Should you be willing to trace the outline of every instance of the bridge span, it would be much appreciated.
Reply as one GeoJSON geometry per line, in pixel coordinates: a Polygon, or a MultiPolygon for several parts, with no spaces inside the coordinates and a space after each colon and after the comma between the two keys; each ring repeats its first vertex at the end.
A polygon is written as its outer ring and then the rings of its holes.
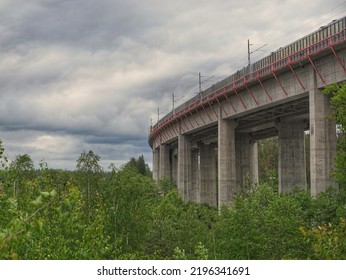
{"type": "Polygon", "coordinates": [[[346,40],[345,17],[281,49],[258,62],[238,72],[184,103],[173,112],[162,118],[151,130],[149,137],[149,143],[153,150],[153,176],[156,180],[167,177],[173,180],[178,187],[179,192],[186,200],[204,203],[219,207],[224,204],[232,203],[235,194],[239,192],[247,180],[258,183],[258,163],[257,140],[278,135],[278,170],[279,192],[288,192],[295,186],[306,189],[308,184],[306,170],[304,132],[310,130],[310,185],[311,195],[315,196],[329,186],[337,186],[330,176],[333,169],[333,160],[336,150],[336,123],[326,117],[331,113],[329,98],[321,93],[323,88],[328,85],[346,81],[346,40]]]}

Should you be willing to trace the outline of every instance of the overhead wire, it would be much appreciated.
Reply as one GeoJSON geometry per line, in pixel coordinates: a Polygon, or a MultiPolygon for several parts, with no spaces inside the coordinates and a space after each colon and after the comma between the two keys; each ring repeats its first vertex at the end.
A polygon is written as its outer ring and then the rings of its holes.
{"type": "MultiPolygon", "coordinates": [[[[317,15],[313,18],[311,18],[303,24],[299,24],[298,26],[294,28],[290,31],[285,33],[285,34],[266,43],[266,48],[261,51],[261,53],[258,53],[251,57],[253,61],[255,61],[260,59],[268,55],[272,52],[291,43],[308,34],[316,30],[320,27],[326,25],[332,21],[341,17],[346,14],[346,1],[344,1],[331,8],[328,12],[324,12],[317,15]]],[[[240,61],[231,66],[233,67],[240,64],[240,61]]],[[[245,66],[243,62],[240,67],[245,66]]]]}

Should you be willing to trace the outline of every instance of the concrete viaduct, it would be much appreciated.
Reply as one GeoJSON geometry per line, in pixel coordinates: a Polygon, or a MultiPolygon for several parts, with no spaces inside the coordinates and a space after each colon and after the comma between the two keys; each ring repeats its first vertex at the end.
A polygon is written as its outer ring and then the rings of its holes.
{"type": "Polygon", "coordinates": [[[149,137],[149,143],[153,150],[153,176],[156,180],[167,177],[175,182],[180,193],[186,201],[193,201],[218,207],[222,205],[232,203],[234,196],[243,186],[246,180],[258,183],[258,163],[257,140],[278,135],[278,168],[279,192],[289,192],[295,185],[307,189],[307,180],[305,154],[304,132],[310,130],[310,187],[312,197],[330,185],[335,186],[335,182],[329,177],[333,167],[333,160],[336,150],[336,123],[326,117],[331,113],[329,98],[321,93],[323,88],[328,85],[346,81],[346,39],[345,30],[337,40],[328,39],[323,43],[311,45],[300,51],[299,56],[292,54],[261,69],[242,76],[218,88],[214,85],[199,96],[191,99],[163,118],[152,128],[149,137]]]}

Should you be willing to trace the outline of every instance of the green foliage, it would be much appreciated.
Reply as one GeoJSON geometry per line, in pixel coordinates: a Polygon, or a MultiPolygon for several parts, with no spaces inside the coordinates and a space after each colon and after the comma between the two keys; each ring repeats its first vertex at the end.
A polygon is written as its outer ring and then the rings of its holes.
{"type": "Polygon", "coordinates": [[[343,217],[338,224],[334,225],[330,223],[312,228],[308,229],[302,227],[301,230],[306,239],[310,244],[313,250],[312,254],[309,256],[313,259],[336,260],[346,260],[346,223],[343,217]]]}
{"type": "Polygon", "coordinates": [[[3,144],[1,138],[0,141],[0,158],[2,158],[4,151],[4,149],[3,144]]]}
{"type": "Polygon", "coordinates": [[[0,159],[2,166],[0,173],[0,259],[194,259],[198,260],[215,259],[346,259],[345,244],[346,190],[337,191],[331,188],[313,198],[305,191],[297,189],[288,194],[277,194],[275,181],[260,185],[237,197],[234,205],[218,210],[209,206],[183,201],[175,186],[168,180],[154,181],[134,166],[126,165],[119,170],[113,167],[110,172],[104,172],[99,165],[99,157],[92,152],[82,154],[78,161],[78,170],[74,172],[51,170],[45,162],[41,162],[39,170],[30,170],[30,176],[21,176],[15,164],[9,163],[0,141],[0,159]],[[13,191],[13,182],[17,182],[17,191],[13,191]]]}
{"type": "Polygon", "coordinates": [[[172,182],[169,178],[163,178],[158,180],[158,188],[162,195],[166,195],[167,194],[173,190],[177,188],[172,182]]]}
{"type": "Polygon", "coordinates": [[[206,248],[205,247],[200,241],[195,247],[195,256],[197,260],[208,260],[209,258],[209,250],[206,248]]]}
{"type": "MultiPolygon", "coordinates": [[[[258,141],[258,164],[259,182],[262,184],[268,184],[272,185],[277,190],[278,180],[278,138],[276,137],[266,139],[262,139],[258,141]]],[[[310,182],[310,138],[309,134],[304,134],[305,146],[306,170],[307,178],[307,182],[310,182]]]]}
{"type": "Polygon", "coordinates": [[[102,170],[101,166],[99,165],[100,157],[91,150],[87,153],[83,152],[78,159],[76,167],[79,172],[79,177],[80,175],[79,181],[81,182],[81,186],[87,197],[85,210],[89,218],[91,218],[93,210],[93,205],[95,201],[99,196],[98,190],[99,184],[99,180],[102,170]]]}
{"type": "Polygon", "coordinates": [[[225,259],[260,259],[305,258],[307,247],[301,234],[298,228],[304,223],[303,214],[296,200],[292,197],[288,195],[277,195],[270,186],[264,185],[250,192],[246,198],[238,197],[233,208],[223,208],[216,229],[217,239],[222,240],[218,245],[218,258],[225,259]]]}
{"type": "MultiPolygon", "coordinates": [[[[195,246],[194,253],[194,255],[193,259],[200,260],[208,260],[208,249],[206,249],[204,245],[200,242],[195,246]]],[[[181,248],[177,247],[174,250],[173,257],[171,257],[175,260],[186,260],[188,259],[186,253],[184,249],[179,249],[181,248]]]]}
{"type": "Polygon", "coordinates": [[[335,170],[334,175],[337,181],[342,187],[346,187],[346,83],[338,84],[331,85],[325,88],[323,93],[331,96],[331,104],[334,110],[331,116],[336,122],[338,124],[338,128],[340,132],[338,137],[337,150],[337,154],[335,158],[335,170]]]}
{"type": "Polygon", "coordinates": [[[25,155],[18,155],[15,160],[13,164],[13,166],[17,171],[18,169],[19,174],[20,174],[35,170],[34,169],[34,164],[31,158],[28,154],[23,154],[25,155]]]}
{"type": "Polygon", "coordinates": [[[177,247],[174,250],[173,257],[171,257],[175,260],[187,260],[186,254],[184,249],[179,249],[181,248],[177,247]]]}
{"type": "Polygon", "coordinates": [[[334,109],[332,116],[335,120],[337,123],[341,125],[341,129],[345,131],[346,127],[346,83],[342,83],[344,84],[335,84],[328,86],[324,89],[323,93],[327,95],[331,95],[331,101],[330,99],[331,104],[334,109]]]}
{"type": "Polygon", "coordinates": [[[146,254],[156,259],[175,259],[179,258],[184,259],[197,259],[195,248],[198,244],[207,244],[208,247],[212,247],[213,241],[211,228],[217,217],[217,212],[211,208],[193,203],[184,203],[181,197],[175,189],[168,193],[158,202],[153,210],[153,223],[146,237],[146,254]]]}
{"type": "Polygon", "coordinates": [[[259,183],[268,183],[277,185],[278,179],[278,141],[277,137],[272,137],[274,138],[264,139],[258,141],[258,155],[259,165],[258,163],[259,169],[259,183]]]}
{"type": "Polygon", "coordinates": [[[102,169],[100,165],[99,164],[100,157],[92,151],[91,150],[87,153],[83,152],[80,156],[77,161],[77,165],[76,166],[77,170],[86,173],[97,173],[102,171],[102,169]]]}
{"type": "Polygon", "coordinates": [[[135,158],[131,158],[129,162],[125,165],[125,168],[133,168],[141,174],[146,176],[151,177],[152,176],[152,172],[150,170],[149,166],[145,163],[144,156],[142,155],[136,160],[135,158]]]}
{"type": "Polygon", "coordinates": [[[130,168],[125,168],[120,171],[113,170],[112,173],[104,183],[105,185],[102,189],[102,204],[105,209],[105,219],[104,221],[106,230],[110,233],[110,242],[117,243],[121,248],[120,254],[129,254],[133,252],[137,249],[137,253],[142,254],[144,243],[144,237],[149,228],[151,220],[151,208],[157,197],[157,190],[152,179],[146,176],[141,175],[137,170],[130,168]]]}

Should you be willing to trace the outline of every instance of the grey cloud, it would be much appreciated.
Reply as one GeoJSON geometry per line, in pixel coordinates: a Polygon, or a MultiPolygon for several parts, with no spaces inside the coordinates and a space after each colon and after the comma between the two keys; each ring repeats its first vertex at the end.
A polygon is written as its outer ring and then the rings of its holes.
{"type": "Polygon", "coordinates": [[[328,5],[321,0],[311,2],[293,0],[255,1],[195,0],[187,1],[133,0],[125,1],[99,0],[38,0],[34,1],[12,0],[0,3],[0,49],[2,57],[0,61],[0,136],[12,157],[19,153],[31,153],[36,161],[45,158],[51,160],[54,166],[66,166],[73,169],[76,165],[74,159],[84,150],[92,149],[107,161],[124,162],[143,153],[147,160],[151,161],[151,153],[147,143],[149,119],[157,120],[157,106],[163,114],[172,109],[172,92],[182,102],[198,91],[198,71],[207,76],[215,75],[215,82],[246,64],[247,53],[246,42],[249,37],[254,44],[270,43],[266,51],[270,52],[293,36],[283,36],[291,30],[303,25],[306,30],[323,22],[319,16],[327,12],[326,20],[346,9],[341,0],[328,1],[328,5]]]}

